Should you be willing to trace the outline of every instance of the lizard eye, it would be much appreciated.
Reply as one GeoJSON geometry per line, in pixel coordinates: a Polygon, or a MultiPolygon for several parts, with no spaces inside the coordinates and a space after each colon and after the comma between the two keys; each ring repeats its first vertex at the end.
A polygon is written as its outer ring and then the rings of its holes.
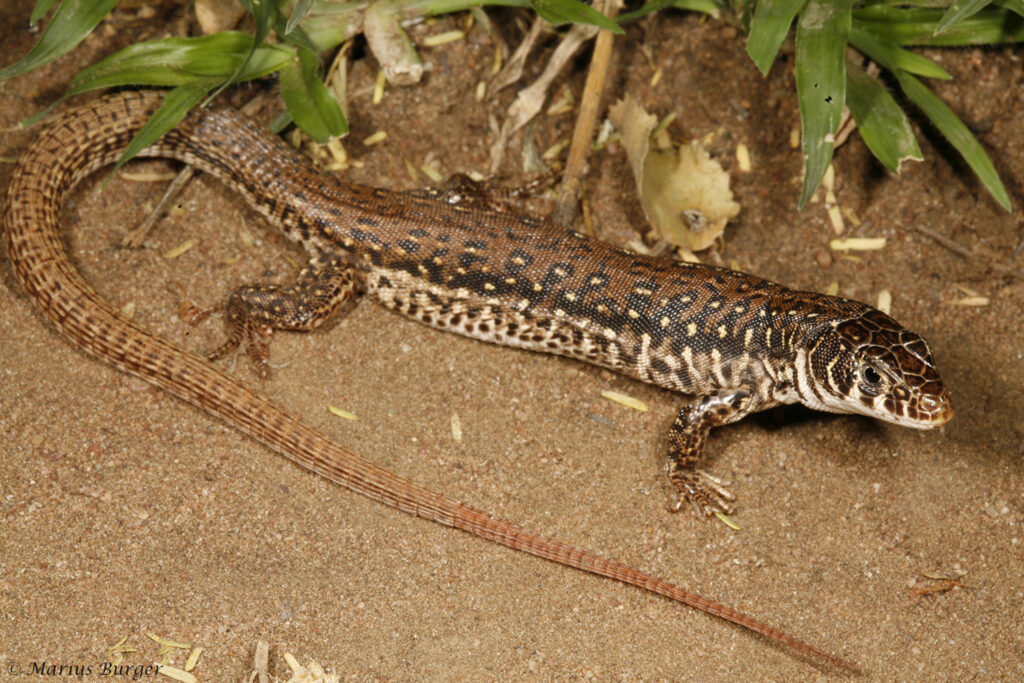
{"type": "Polygon", "coordinates": [[[877,395],[881,390],[883,383],[883,377],[875,368],[869,365],[865,365],[861,370],[861,390],[865,393],[872,396],[877,395]]]}

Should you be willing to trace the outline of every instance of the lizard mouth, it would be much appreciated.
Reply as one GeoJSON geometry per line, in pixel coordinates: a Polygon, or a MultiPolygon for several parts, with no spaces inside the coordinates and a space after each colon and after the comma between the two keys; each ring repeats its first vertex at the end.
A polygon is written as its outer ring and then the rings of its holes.
{"type": "Polygon", "coordinates": [[[948,389],[943,388],[940,394],[926,394],[919,396],[914,403],[906,407],[904,417],[895,421],[920,429],[931,429],[943,426],[951,420],[955,413],[948,389]]]}
{"type": "Polygon", "coordinates": [[[944,390],[940,395],[934,396],[929,395],[921,397],[918,403],[918,409],[931,423],[933,427],[943,426],[951,420],[955,413],[948,390],[944,390]]]}

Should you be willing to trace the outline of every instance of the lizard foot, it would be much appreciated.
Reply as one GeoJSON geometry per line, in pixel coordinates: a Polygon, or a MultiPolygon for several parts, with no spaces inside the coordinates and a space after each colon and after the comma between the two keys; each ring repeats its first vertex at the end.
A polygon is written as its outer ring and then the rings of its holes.
{"type": "Polygon", "coordinates": [[[676,503],[672,508],[674,512],[679,511],[685,503],[690,502],[698,514],[709,518],[714,512],[729,514],[734,510],[730,502],[735,501],[735,496],[726,488],[730,483],[720,479],[701,470],[687,469],[675,466],[675,463],[670,463],[667,469],[669,477],[679,494],[676,503]]]}
{"type": "Polygon", "coordinates": [[[227,307],[227,316],[231,331],[229,338],[215,350],[206,355],[209,360],[214,361],[223,358],[240,346],[243,346],[253,365],[254,370],[261,379],[266,379],[268,375],[269,343],[274,331],[273,325],[260,323],[248,314],[248,309],[242,301],[234,296],[227,307]]]}

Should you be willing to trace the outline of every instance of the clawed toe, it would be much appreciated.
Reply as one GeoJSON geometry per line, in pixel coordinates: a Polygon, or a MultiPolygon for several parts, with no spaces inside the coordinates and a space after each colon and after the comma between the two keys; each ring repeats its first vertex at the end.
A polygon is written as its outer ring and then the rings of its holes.
{"type": "Polygon", "coordinates": [[[734,508],[731,503],[736,497],[726,488],[730,483],[700,470],[689,471],[670,471],[668,476],[679,493],[678,499],[673,507],[673,511],[679,511],[688,502],[692,504],[697,514],[709,518],[713,513],[731,514],[734,508]]]}
{"type": "Polygon", "coordinates": [[[254,370],[261,379],[266,379],[268,374],[269,342],[273,335],[274,330],[271,326],[258,324],[249,318],[240,319],[229,315],[232,329],[232,334],[223,344],[213,351],[207,354],[207,358],[212,361],[220,360],[242,345],[253,365],[254,370]]]}

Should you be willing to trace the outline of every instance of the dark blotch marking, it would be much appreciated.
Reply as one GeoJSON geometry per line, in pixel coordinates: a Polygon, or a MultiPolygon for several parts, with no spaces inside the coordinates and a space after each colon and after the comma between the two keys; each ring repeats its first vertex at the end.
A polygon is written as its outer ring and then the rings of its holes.
{"type": "Polygon", "coordinates": [[[458,255],[458,261],[460,266],[466,269],[470,269],[476,264],[486,263],[488,259],[485,257],[469,252],[463,252],[458,255]]]}

